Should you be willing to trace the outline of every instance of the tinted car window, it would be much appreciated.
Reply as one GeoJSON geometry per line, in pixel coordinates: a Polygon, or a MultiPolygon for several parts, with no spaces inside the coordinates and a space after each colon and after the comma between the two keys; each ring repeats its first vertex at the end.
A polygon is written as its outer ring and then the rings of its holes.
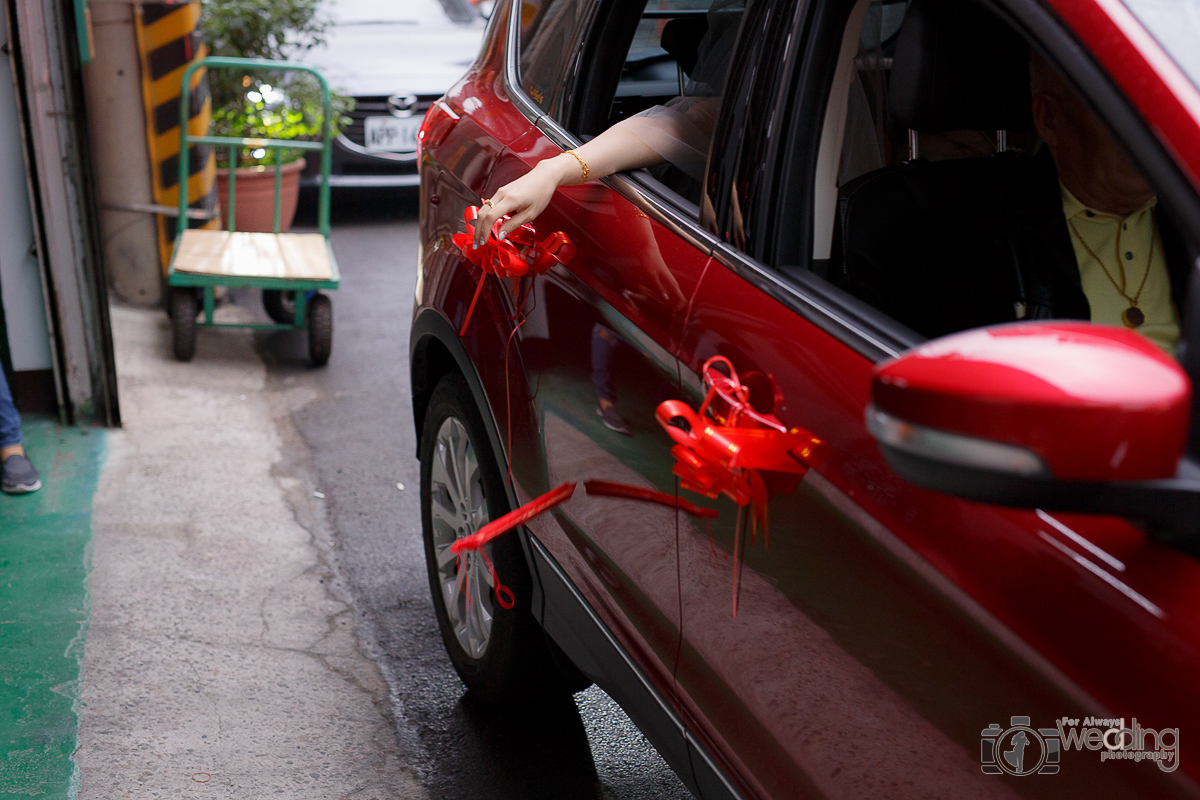
{"type": "Polygon", "coordinates": [[[666,163],[650,165],[651,186],[697,204],[715,123],[722,105],[725,85],[745,8],[745,0],[634,0],[605,7],[603,23],[596,26],[581,66],[579,102],[568,129],[585,140],[621,122],[639,117],[630,129],[666,163]]]}
{"type": "Polygon", "coordinates": [[[756,202],[769,191],[766,184],[773,179],[775,170],[769,168],[772,146],[785,134],[782,123],[784,111],[777,107],[782,66],[789,41],[788,30],[798,10],[795,2],[752,3],[742,21],[741,42],[727,77],[726,95],[740,99],[737,103],[728,105],[713,140],[713,154],[706,180],[702,219],[704,226],[738,249],[748,252],[754,229],[775,224],[775,217],[766,203],[756,202]]]}
{"type": "Polygon", "coordinates": [[[579,54],[579,46],[593,6],[592,0],[524,0],[520,3],[521,25],[519,71],[522,88],[535,103],[556,121],[560,121],[567,93],[579,54]]]}
{"type": "MultiPolygon", "coordinates": [[[[800,121],[811,133],[795,135],[788,147],[817,156],[783,189],[784,196],[810,191],[809,227],[770,257],[783,270],[803,264],[837,288],[886,315],[882,320],[930,339],[972,328],[1023,320],[1074,319],[1121,325],[1116,306],[1134,308],[1141,333],[1173,353],[1186,279],[1182,231],[1163,201],[1150,211],[1150,193],[1135,205],[1141,218],[1085,209],[1090,220],[1076,221],[1086,232],[1103,228],[1109,244],[1106,255],[1115,253],[1109,220],[1128,223],[1128,230],[1151,230],[1108,263],[1093,255],[1067,215],[1085,213],[1067,203],[1051,147],[1041,142],[1034,131],[1031,80],[1042,102],[1078,108],[1085,102],[1048,60],[1032,52],[1024,37],[982,4],[942,0],[914,0],[910,3],[861,0],[827,5],[842,9],[840,17],[828,17],[824,41],[833,70],[805,91],[824,94],[825,119],[800,121]],[[1135,278],[1127,289],[1123,276],[1127,269],[1135,278]]],[[[1104,119],[1084,125],[1083,112],[1072,112],[1072,124],[1089,130],[1089,152],[1104,153],[1104,119]]]]}

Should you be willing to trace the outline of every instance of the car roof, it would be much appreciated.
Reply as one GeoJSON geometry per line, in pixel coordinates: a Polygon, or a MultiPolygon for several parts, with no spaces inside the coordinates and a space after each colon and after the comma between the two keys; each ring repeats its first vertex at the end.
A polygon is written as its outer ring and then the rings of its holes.
{"type": "MultiPolygon", "coordinates": [[[[1200,188],[1200,89],[1127,5],[1118,0],[1044,0],[1058,14],[1110,75],[1143,117],[1154,129],[1185,171],[1194,188],[1200,188]]],[[[1169,4],[1175,0],[1159,0],[1169,4]]],[[[1129,0],[1131,6],[1138,0],[1129,0]]]]}

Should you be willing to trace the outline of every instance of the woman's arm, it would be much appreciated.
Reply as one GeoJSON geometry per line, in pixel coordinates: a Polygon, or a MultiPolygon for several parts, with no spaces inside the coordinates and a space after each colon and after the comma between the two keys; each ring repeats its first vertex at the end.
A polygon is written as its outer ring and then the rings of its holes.
{"type": "MultiPolygon", "coordinates": [[[[492,206],[482,205],[475,227],[475,247],[482,245],[495,221],[507,214],[512,216],[503,226],[500,235],[501,239],[520,225],[536,218],[545,209],[557,187],[582,183],[583,169],[578,160],[568,152],[538,162],[530,172],[502,187],[491,198],[492,206]]],[[[592,140],[574,150],[588,166],[588,180],[599,179],[616,172],[646,167],[665,162],[666,158],[646,143],[644,127],[660,125],[658,120],[634,117],[616,124],[592,140]]]]}

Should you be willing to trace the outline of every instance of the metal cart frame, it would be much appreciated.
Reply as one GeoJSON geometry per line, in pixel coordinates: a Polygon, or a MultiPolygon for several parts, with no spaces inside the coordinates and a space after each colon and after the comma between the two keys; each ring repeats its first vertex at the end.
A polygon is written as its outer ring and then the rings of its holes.
{"type": "MultiPolygon", "coordinates": [[[[330,185],[332,128],[331,121],[331,94],[325,78],[314,68],[298,63],[255,58],[209,57],[192,63],[184,71],[180,98],[179,209],[174,246],[167,274],[168,285],[172,287],[171,310],[175,332],[176,357],[189,361],[194,350],[197,289],[202,296],[203,326],[217,328],[245,328],[257,330],[294,330],[309,327],[310,351],[315,363],[322,364],[328,359],[332,333],[332,309],[327,297],[321,304],[329,310],[317,312],[328,315],[328,341],[323,351],[313,343],[314,329],[310,306],[321,294],[308,298],[309,291],[338,289],[340,274],[329,241],[330,185]],[[240,150],[244,147],[321,151],[318,209],[318,233],[323,236],[331,278],[324,279],[218,274],[180,270],[176,268],[177,257],[188,230],[188,180],[190,173],[190,147],[193,143],[229,148],[230,158],[225,231],[236,232],[235,211],[236,167],[240,150]],[[322,94],[321,141],[192,135],[188,129],[192,75],[201,68],[263,69],[306,72],[318,79],[322,94]],[[220,286],[295,292],[295,313],[292,323],[223,323],[214,321],[215,289],[220,286]],[[182,325],[185,340],[181,353],[180,330],[182,325]],[[191,328],[190,348],[186,339],[189,324],[191,328]]],[[[288,236],[280,233],[281,219],[282,166],[276,157],[274,201],[274,236],[288,236]]]]}

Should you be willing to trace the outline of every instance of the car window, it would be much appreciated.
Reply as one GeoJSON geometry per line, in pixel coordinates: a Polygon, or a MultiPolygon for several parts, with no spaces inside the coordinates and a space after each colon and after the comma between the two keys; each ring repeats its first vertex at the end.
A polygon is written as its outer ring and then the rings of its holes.
{"type": "Polygon", "coordinates": [[[552,118],[561,123],[566,91],[578,60],[582,37],[594,4],[591,0],[520,0],[519,71],[521,86],[529,97],[552,118]]]}
{"type": "Polygon", "coordinates": [[[750,253],[751,240],[765,227],[777,227],[777,221],[768,202],[762,201],[778,171],[772,168],[773,150],[778,140],[787,136],[783,110],[780,106],[781,83],[786,73],[784,65],[791,40],[787,33],[793,20],[803,15],[805,2],[756,3],[750,6],[742,22],[741,40],[727,78],[726,94],[738,101],[728,103],[715,133],[702,203],[702,225],[735,248],[750,253]]]}
{"type": "Polygon", "coordinates": [[[614,125],[634,118],[639,138],[663,160],[643,174],[653,189],[694,204],[698,203],[714,127],[722,102],[724,88],[745,7],[745,0],[638,0],[612,4],[604,21],[592,31],[580,76],[579,104],[567,128],[584,140],[594,136],[614,125]]]}
{"type": "Polygon", "coordinates": [[[800,236],[773,256],[776,265],[801,264],[837,289],[922,337],[933,338],[972,328],[1023,320],[1075,319],[1133,328],[1175,356],[1188,277],[1188,237],[1098,111],[1055,67],[1052,60],[982,4],[955,0],[860,0],[827,5],[841,7],[824,36],[832,68],[819,86],[813,81],[806,90],[823,93],[820,127],[806,135],[797,130],[789,146],[815,155],[799,178],[787,184],[783,193],[809,192],[807,240],[800,236]],[[1121,187],[1098,192],[1094,179],[1100,162],[1121,172],[1121,187]]]}
{"type": "MultiPolygon", "coordinates": [[[[739,16],[745,4],[724,2],[715,10],[712,0],[649,0],[641,9],[630,8],[630,16],[637,12],[637,24],[622,66],[615,94],[609,112],[608,125],[686,94],[711,96],[718,93],[728,66],[727,50],[715,53],[707,48],[701,61],[701,46],[709,32],[710,18],[726,15],[739,16]],[[703,76],[693,75],[698,70],[704,72],[703,76]],[[696,86],[701,80],[706,85],[696,86]]],[[[624,26],[627,22],[615,19],[611,24],[624,26]]],[[[724,43],[732,47],[732,37],[727,37],[724,43]]]]}

